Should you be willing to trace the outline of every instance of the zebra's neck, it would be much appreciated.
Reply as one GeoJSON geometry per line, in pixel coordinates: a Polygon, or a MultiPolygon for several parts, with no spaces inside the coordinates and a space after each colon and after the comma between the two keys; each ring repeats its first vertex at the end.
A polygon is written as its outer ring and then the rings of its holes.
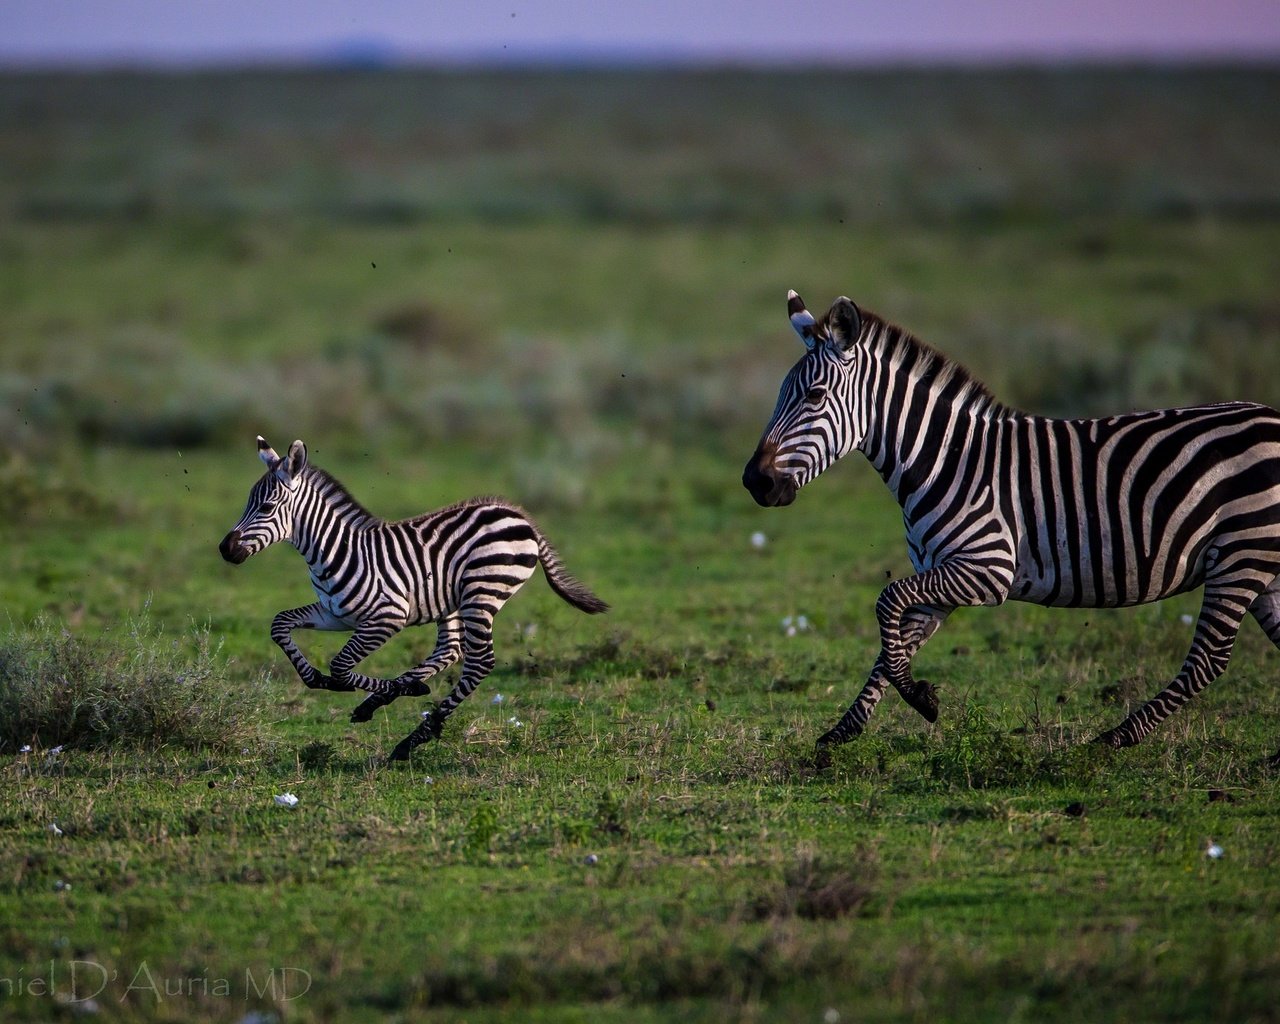
{"type": "Polygon", "coordinates": [[[335,479],[317,468],[308,467],[300,485],[305,490],[299,496],[290,540],[314,571],[341,559],[351,550],[353,537],[381,525],[382,521],[370,513],[335,479]]]}
{"type": "Polygon", "coordinates": [[[991,424],[1016,413],[994,398],[987,388],[964,367],[895,326],[885,324],[872,334],[867,346],[870,356],[860,373],[858,405],[867,418],[860,447],[887,484],[904,510],[950,466],[958,468],[962,459],[973,454],[974,447],[994,443],[991,424]]]}

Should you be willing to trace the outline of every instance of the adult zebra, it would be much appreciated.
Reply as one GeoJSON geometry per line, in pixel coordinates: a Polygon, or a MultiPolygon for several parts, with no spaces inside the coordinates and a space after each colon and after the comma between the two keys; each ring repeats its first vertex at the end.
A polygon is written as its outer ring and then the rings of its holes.
{"type": "Polygon", "coordinates": [[[463,658],[462,677],[450,693],[392,752],[391,760],[405,759],[416,745],[440,735],[443,722],[493,668],[492,624],[496,613],[541,564],[552,589],[569,604],[592,615],[609,607],[564,569],[556,553],[524,510],[498,499],[474,499],[398,522],[386,522],[371,514],[331,475],[308,463],[305,445],[297,439],[282,459],[259,435],[257,451],[267,470],[251,489],[243,515],[219,546],[225,560],[237,564],[277,541],[288,539],[307,561],[318,602],[275,615],[270,637],[283,650],[307,687],[343,691],[363,690],[370,694],[350,715],[353,722],[367,722],[376,710],[400,696],[419,696],[431,692],[425,681],[463,658]],[[356,673],[354,667],[407,626],[438,622],[437,644],[428,659],[390,681],[356,673]],[[297,628],[355,632],[332,661],[329,676],[312,666],[291,639],[297,628]]]}
{"type": "Polygon", "coordinates": [[[869,458],[902,506],[914,575],[888,583],[876,603],[881,649],[865,687],[838,723],[818,740],[820,749],[859,735],[888,683],[927,719],[936,720],[938,703],[932,685],[912,678],[910,660],[955,608],[1019,600],[1054,606],[1112,607],[1150,602],[1204,585],[1204,597],[1189,654],[1176,678],[1155,697],[1096,739],[1115,748],[1135,744],[1224,670],[1245,613],[1252,613],[1272,641],[1280,645],[1280,413],[1260,405],[1238,402],[1071,421],[1032,416],[1004,406],[965,368],[842,296],[817,320],[794,291],[788,294],[789,319],[808,350],[783,381],[775,410],[743,474],[743,484],[761,506],[783,506],[835,460],[857,448],[869,458]]]}

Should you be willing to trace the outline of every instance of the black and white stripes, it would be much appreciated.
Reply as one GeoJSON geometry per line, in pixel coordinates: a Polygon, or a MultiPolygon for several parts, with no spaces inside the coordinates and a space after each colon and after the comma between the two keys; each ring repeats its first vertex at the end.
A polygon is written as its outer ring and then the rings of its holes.
{"type": "Polygon", "coordinates": [[[1242,620],[1250,611],[1273,641],[1280,642],[1280,414],[1264,406],[1236,403],[1128,414],[1093,420],[1053,420],[1006,408],[960,365],[842,297],[818,320],[792,291],[787,314],[809,350],[784,379],[775,412],[744,472],[743,483],[761,505],[787,505],[804,485],[855,447],[869,458],[903,508],[909,552],[917,574],[888,584],[876,605],[882,647],[869,679],[851,708],[818,743],[840,743],[860,733],[888,683],[931,721],[938,711],[932,686],[911,677],[911,658],[954,608],[1019,600],[1046,605],[1100,607],[1147,603],[1204,585],[1204,599],[1190,651],[1179,674],[1162,692],[1098,739],[1113,746],[1133,745],[1224,670],[1242,620]]]}
{"type": "Polygon", "coordinates": [[[558,557],[526,512],[498,499],[475,499],[399,522],[385,522],[367,511],[331,476],[308,463],[305,445],[296,440],[282,459],[259,437],[259,454],[268,469],[251,490],[243,516],[219,546],[224,558],[237,564],[276,541],[289,540],[307,561],[317,602],[277,614],[270,632],[308,687],[369,693],[352,714],[352,721],[368,721],[376,709],[400,696],[429,694],[428,679],[462,659],[461,679],[449,694],[393,752],[392,759],[403,759],[418,744],[439,734],[444,721],[493,668],[492,623],[498,611],[541,564],[555,593],[587,614],[606,611],[607,605],[565,571],[558,557]],[[438,622],[437,644],[427,660],[390,681],[355,672],[356,666],[405,627],[438,622]],[[325,674],[310,664],[291,640],[297,628],[354,631],[325,674]]]}

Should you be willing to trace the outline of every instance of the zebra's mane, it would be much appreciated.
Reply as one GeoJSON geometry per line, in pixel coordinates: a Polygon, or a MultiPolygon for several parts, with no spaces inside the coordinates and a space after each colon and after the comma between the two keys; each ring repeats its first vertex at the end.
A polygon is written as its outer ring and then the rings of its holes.
{"type": "Polygon", "coordinates": [[[869,322],[868,341],[872,351],[887,362],[910,367],[909,372],[912,378],[926,382],[932,387],[941,387],[950,384],[954,385],[960,398],[978,407],[1004,409],[1005,405],[997,399],[987,385],[962,364],[903,328],[884,320],[875,314],[862,311],[863,318],[869,322]]]}
{"type": "Polygon", "coordinates": [[[360,525],[379,525],[383,522],[381,518],[368,511],[359,500],[352,495],[348,488],[329,472],[308,462],[305,472],[307,481],[331,502],[338,512],[360,525]]]}

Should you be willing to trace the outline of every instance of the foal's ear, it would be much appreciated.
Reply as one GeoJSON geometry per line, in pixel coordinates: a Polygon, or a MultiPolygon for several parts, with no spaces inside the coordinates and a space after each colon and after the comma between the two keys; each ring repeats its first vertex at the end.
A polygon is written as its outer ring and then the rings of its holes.
{"type": "Polygon", "coordinates": [[[295,440],[290,447],[287,455],[280,462],[276,472],[281,481],[291,487],[296,486],[298,478],[307,462],[307,453],[305,444],[300,440],[295,440]]]}
{"type": "Polygon", "coordinates": [[[848,353],[861,337],[863,323],[863,318],[860,310],[849,298],[842,296],[835,300],[825,317],[828,336],[835,347],[842,352],[848,353]]]}
{"type": "Polygon", "coordinates": [[[258,452],[260,458],[269,470],[274,469],[280,460],[278,455],[274,450],[262,436],[258,435],[256,440],[258,452]]]}
{"type": "Polygon", "coordinates": [[[788,314],[791,325],[802,341],[807,349],[812,350],[821,338],[817,328],[815,317],[808,311],[803,300],[795,290],[789,290],[788,295],[788,314]]]}

